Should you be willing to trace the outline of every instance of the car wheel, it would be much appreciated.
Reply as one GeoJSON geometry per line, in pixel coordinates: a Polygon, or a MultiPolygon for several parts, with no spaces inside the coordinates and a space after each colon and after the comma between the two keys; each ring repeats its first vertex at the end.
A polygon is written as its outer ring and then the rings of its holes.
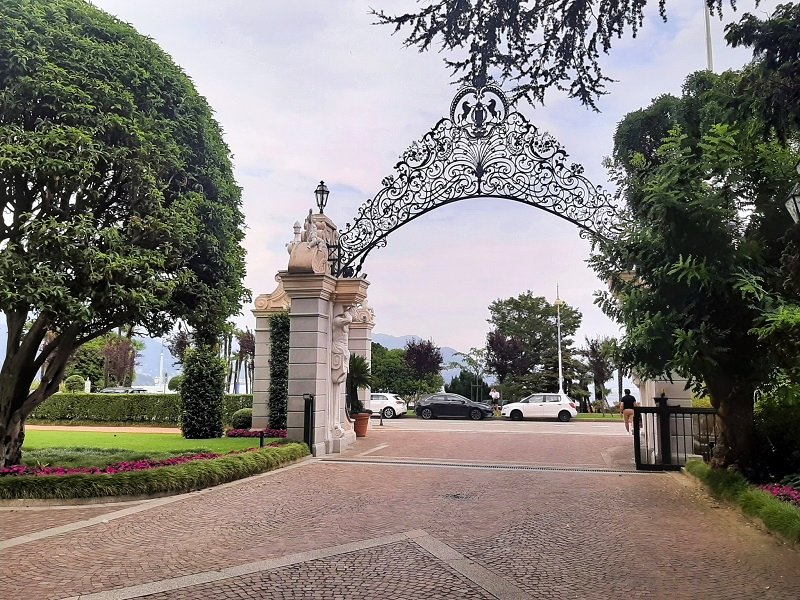
{"type": "Polygon", "coordinates": [[[422,408],[419,414],[421,418],[424,419],[430,419],[433,417],[433,413],[431,409],[429,408],[422,408]]]}
{"type": "Polygon", "coordinates": [[[395,412],[393,408],[391,407],[385,407],[382,412],[383,416],[383,418],[387,419],[391,419],[395,417],[395,412]]]}
{"type": "Polygon", "coordinates": [[[562,422],[569,422],[571,418],[571,414],[567,411],[565,410],[558,413],[558,420],[562,422]]]}
{"type": "Polygon", "coordinates": [[[520,421],[523,419],[523,415],[521,411],[519,410],[513,410],[510,415],[510,418],[515,421],[520,421]]]}
{"type": "Polygon", "coordinates": [[[469,412],[469,418],[472,420],[480,420],[484,417],[483,416],[482,412],[478,409],[477,409],[472,408],[469,412]]]}

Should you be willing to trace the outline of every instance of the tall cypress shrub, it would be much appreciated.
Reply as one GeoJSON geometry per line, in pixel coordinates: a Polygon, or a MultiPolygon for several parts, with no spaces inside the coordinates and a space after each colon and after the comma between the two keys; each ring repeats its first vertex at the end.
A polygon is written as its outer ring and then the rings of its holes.
{"type": "Polygon", "coordinates": [[[203,439],[223,436],[222,410],[225,388],[225,364],[211,345],[203,345],[187,351],[184,358],[184,378],[179,391],[181,402],[181,428],[184,437],[188,439],[203,439]]]}
{"type": "Polygon", "coordinates": [[[290,320],[287,312],[270,315],[271,343],[271,352],[269,364],[270,374],[269,399],[268,403],[269,411],[269,427],[273,429],[286,429],[287,423],[288,381],[289,349],[289,342],[290,320]]]}

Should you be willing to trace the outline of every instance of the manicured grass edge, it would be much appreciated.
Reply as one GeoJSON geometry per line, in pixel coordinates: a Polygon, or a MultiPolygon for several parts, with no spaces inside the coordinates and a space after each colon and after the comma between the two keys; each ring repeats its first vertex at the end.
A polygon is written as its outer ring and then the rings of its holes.
{"type": "Polygon", "coordinates": [[[683,469],[704,483],[714,497],[737,506],[750,517],[759,519],[767,530],[780,536],[793,543],[800,544],[800,509],[776,498],[771,494],[759,489],[748,482],[743,476],[736,472],[714,469],[702,461],[690,460],[683,469]]]}
{"type": "Polygon", "coordinates": [[[0,499],[64,499],[124,496],[162,495],[166,493],[177,494],[217,485],[275,469],[309,455],[309,448],[304,443],[287,443],[250,452],[206,460],[201,460],[180,465],[113,474],[50,476],[8,476],[0,478],[0,499]]]}

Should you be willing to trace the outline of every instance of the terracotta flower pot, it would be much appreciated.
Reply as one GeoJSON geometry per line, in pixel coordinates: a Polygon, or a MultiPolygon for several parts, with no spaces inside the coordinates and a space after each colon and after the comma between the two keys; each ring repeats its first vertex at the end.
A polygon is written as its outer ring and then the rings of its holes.
{"type": "Polygon", "coordinates": [[[358,413],[350,415],[354,423],[354,430],[356,434],[356,437],[365,437],[371,415],[368,413],[358,413]]]}

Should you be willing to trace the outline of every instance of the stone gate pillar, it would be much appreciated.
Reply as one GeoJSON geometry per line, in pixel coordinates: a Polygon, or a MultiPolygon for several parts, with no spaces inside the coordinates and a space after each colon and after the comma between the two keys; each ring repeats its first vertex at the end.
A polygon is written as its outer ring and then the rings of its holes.
{"type": "Polygon", "coordinates": [[[304,441],[305,397],[309,393],[314,396],[313,411],[313,442],[311,450],[315,456],[328,453],[330,434],[327,430],[330,377],[330,342],[331,320],[336,279],[328,274],[282,272],[280,276],[287,294],[291,298],[290,321],[289,380],[287,414],[287,436],[289,440],[304,441]]]}
{"type": "Polygon", "coordinates": [[[303,442],[307,417],[313,417],[311,448],[314,455],[340,452],[356,438],[346,412],[345,391],[351,346],[361,354],[368,352],[371,326],[365,334],[364,317],[370,310],[362,306],[369,283],[363,279],[339,278],[331,274],[329,252],[337,247],[338,235],[335,224],[323,214],[313,214],[310,210],[303,227],[297,222],[294,227],[294,239],[286,246],[290,256],[287,270],[279,273],[279,279],[289,301],[290,324],[287,419],[287,438],[303,442]],[[305,403],[308,396],[313,396],[312,413],[305,415],[305,403]],[[353,342],[351,327],[358,317],[359,309],[362,315],[353,342]]]}
{"type": "MultiPolygon", "coordinates": [[[[366,299],[364,299],[357,311],[353,322],[350,328],[350,351],[356,355],[363,356],[371,366],[371,352],[372,334],[374,326],[374,313],[373,308],[369,307],[366,299]]],[[[360,389],[358,393],[361,400],[364,404],[365,408],[369,408],[370,389],[360,389]]]]}

